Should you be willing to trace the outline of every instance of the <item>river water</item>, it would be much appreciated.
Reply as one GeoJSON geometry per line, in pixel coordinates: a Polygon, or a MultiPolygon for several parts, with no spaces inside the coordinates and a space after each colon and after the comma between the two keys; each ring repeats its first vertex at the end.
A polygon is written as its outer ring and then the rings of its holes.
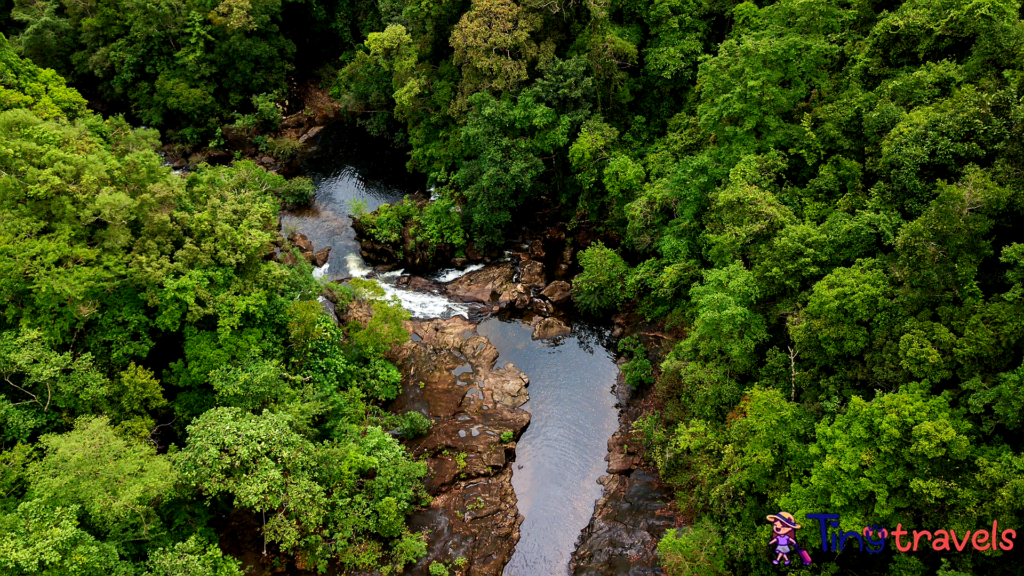
{"type": "MultiPolygon", "coordinates": [[[[521,537],[504,576],[564,576],[579,533],[588,524],[602,487],[595,481],[606,471],[607,441],[617,428],[617,411],[611,389],[617,374],[612,353],[605,346],[606,330],[576,322],[570,336],[554,341],[533,341],[531,328],[521,319],[485,316],[477,330],[499,350],[498,366],[510,361],[530,377],[530,400],[523,408],[531,413],[531,423],[517,444],[512,480],[522,516],[521,537]]],[[[317,186],[312,207],[282,215],[283,232],[303,232],[317,249],[332,246],[328,264],[314,274],[330,279],[366,276],[370,271],[358,253],[358,245],[349,219],[350,201],[364,201],[369,210],[422,189],[423,181],[405,172],[403,157],[343,126],[329,126],[320,141],[321,153],[304,167],[317,186]]],[[[377,276],[388,293],[398,297],[415,318],[449,317],[455,314],[470,315],[467,307],[438,295],[409,292],[393,285],[400,271],[377,276]]],[[[450,282],[467,271],[439,270],[432,278],[450,282]]]]}

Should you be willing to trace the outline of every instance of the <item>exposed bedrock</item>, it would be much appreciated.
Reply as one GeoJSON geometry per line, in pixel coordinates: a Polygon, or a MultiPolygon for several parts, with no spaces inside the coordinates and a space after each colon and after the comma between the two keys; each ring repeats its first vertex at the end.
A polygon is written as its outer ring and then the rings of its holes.
{"type": "Polygon", "coordinates": [[[412,321],[406,324],[413,339],[392,352],[392,359],[403,373],[403,390],[390,409],[396,412],[420,411],[434,422],[427,435],[408,441],[407,445],[414,456],[426,456],[430,471],[425,484],[434,498],[430,506],[411,515],[409,521],[412,531],[426,530],[428,535],[428,555],[405,573],[426,574],[431,561],[450,562],[461,556],[467,559],[468,575],[500,575],[519,538],[519,527],[522,521],[511,481],[510,461],[514,458],[515,441],[530,421],[530,414],[520,408],[528,399],[526,375],[511,364],[495,367],[498,352],[487,339],[477,334],[475,324],[458,316],[447,320],[412,321]],[[502,433],[514,439],[508,442],[502,442],[502,433]]]}

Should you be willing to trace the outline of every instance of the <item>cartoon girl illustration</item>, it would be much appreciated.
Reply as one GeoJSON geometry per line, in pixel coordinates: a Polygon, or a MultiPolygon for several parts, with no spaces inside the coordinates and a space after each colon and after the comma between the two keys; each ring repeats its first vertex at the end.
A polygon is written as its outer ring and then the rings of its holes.
{"type": "Polygon", "coordinates": [[[797,524],[792,514],[784,511],[777,514],[767,516],[767,520],[772,521],[774,538],[768,544],[774,544],[777,557],[772,563],[778,565],[783,558],[785,566],[790,564],[789,554],[797,551],[806,566],[811,563],[809,554],[803,550],[799,550],[795,537],[795,531],[800,529],[801,525],[797,524]]]}

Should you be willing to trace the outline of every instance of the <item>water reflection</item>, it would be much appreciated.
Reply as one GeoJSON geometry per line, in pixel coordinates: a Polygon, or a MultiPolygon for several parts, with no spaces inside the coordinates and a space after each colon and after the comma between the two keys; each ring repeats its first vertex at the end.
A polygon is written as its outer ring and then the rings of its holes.
{"type": "Polygon", "coordinates": [[[317,250],[330,245],[332,249],[324,275],[328,280],[360,275],[350,268],[352,254],[358,257],[358,246],[349,216],[351,212],[350,201],[364,202],[368,210],[373,210],[383,204],[401,200],[405,195],[421,190],[424,182],[422,177],[411,175],[404,169],[405,154],[401,151],[389,148],[386,142],[374,140],[359,131],[338,124],[326,127],[319,143],[320,153],[305,164],[305,171],[317,187],[310,207],[282,213],[282,230],[286,236],[293,231],[305,234],[317,250]]]}
{"type": "Polygon", "coordinates": [[[618,373],[613,357],[603,345],[604,331],[581,324],[575,325],[573,334],[558,342],[532,340],[530,328],[525,323],[491,318],[481,322],[477,332],[490,339],[500,353],[498,363],[511,362],[528,374],[530,401],[523,406],[531,413],[531,422],[517,446],[512,480],[517,495],[519,511],[525,518],[521,528],[521,538],[511,559],[504,571],[505,576],[564,575],[578,535],[589,521],[602,488],[596,481],[606,470],[607,441],[617,428],[617,414],[611,388],[618,373]]]}

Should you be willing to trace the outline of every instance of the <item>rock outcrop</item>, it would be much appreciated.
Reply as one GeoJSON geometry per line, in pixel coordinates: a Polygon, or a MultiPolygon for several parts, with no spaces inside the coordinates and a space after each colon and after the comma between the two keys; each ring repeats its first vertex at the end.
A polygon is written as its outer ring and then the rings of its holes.
{"type": "Polygon", "coordinates": [[[531,288],[542,289],[545,285],[545,275],[543,263],[535,260],[525,260],[520,266],[520,282],[527,287],[531,288]]]}
{"type": "Polygon", "coordinates": [[[449,295],[453,298],[465,303],[476,302],[487,304],[493,304],[504,298],[505,305],[510,301],[515,301],[513,294],[516,290],[516,286],[513,282],[515,270],[512,264],[507,262],[494,265],[466,274],[447,285],[446,289],[449,295]]]}
{"type": "Polygon", "coordinates": [[[551,317],[544,318],[538,317],[531,322],[533,329],[532,340],[542,340],[551,339],[570,334],[572,330],[565,323],[557,318],[551,317]]]}
{"type": "MultiPolygon", "coordinates": [[[[636,391],[626,384],[621,370],[613,390],[618,400],[620,426],[608,442],[607,473],[598,480],[604,488],[591,520],[581,533],[570,561],[569,571],[572,576],[661,576],[656,547],[666,530],[680,525],[673,504],[673,493],[644,462],[644,446],[641,433],[633,428],[633,424],[641,415],[653,409],[649,390],[636,391]]],[[[635,334],[638,320],[622,314],[615,319],[618,328],[635,334]]],[[[671,345],[658,346],[649,338],[650,334],[639,334],[650,349],[669,350],[671,345]]],[[[625,363],[625,359],[619,359],[619,365],[625,363]]]]}
{"type": "Polygon", "coordinates": [[[541,291],[541,294],[553,303],[557,305],[560,305],[568,301],[571,295],[571,287],[569,283],[564,281],[554,281],[541,291]]]}
{"type": "MultiPolygon", "coordinates": [[[[521,521],[511,480],[510,460],[514,457],[515,442],[502,442],[502,433],[517,439],[530,420],[530,414],[520,408],[528,399],[528,377],[510,363],[496,369],[497,349],[485,338],[477,334],[475,324],[459,316],[445,320],[413,321],[405,325],[414,338],[392,352],[390,357],[403,374],[402,392],[390,408],[396,412],[420,411],[434,422],[428,434],[405,442],[414,456],[425,456],[430,470],[425,486],[435,498],[428,508],[413,513],[409,518],[411,531],[427,530],[428,555],[404,573],[425,576],[431,561],[449,562],[459,557],[467,558],[467,574],[475,576],[499,576],[518,542],[521,521]]],[[[359,322],[366,311],[352,305],[348,315],[359,322]]]]}
{"type": "Polygon", "coordinates": [[[661,576],[662,572],[657,562],[656,545],[665,531],[674,526],[674,518],[666,509],[666,502],[671,501],[671,492],[651,473],[642,469],[633,469],[628,475],[608,474],[597,481],[604,486],[603,496],[596,504],[594,516],[581,534],[580,543],[570,562],[570,573],[574,576],[661,576]]]}

